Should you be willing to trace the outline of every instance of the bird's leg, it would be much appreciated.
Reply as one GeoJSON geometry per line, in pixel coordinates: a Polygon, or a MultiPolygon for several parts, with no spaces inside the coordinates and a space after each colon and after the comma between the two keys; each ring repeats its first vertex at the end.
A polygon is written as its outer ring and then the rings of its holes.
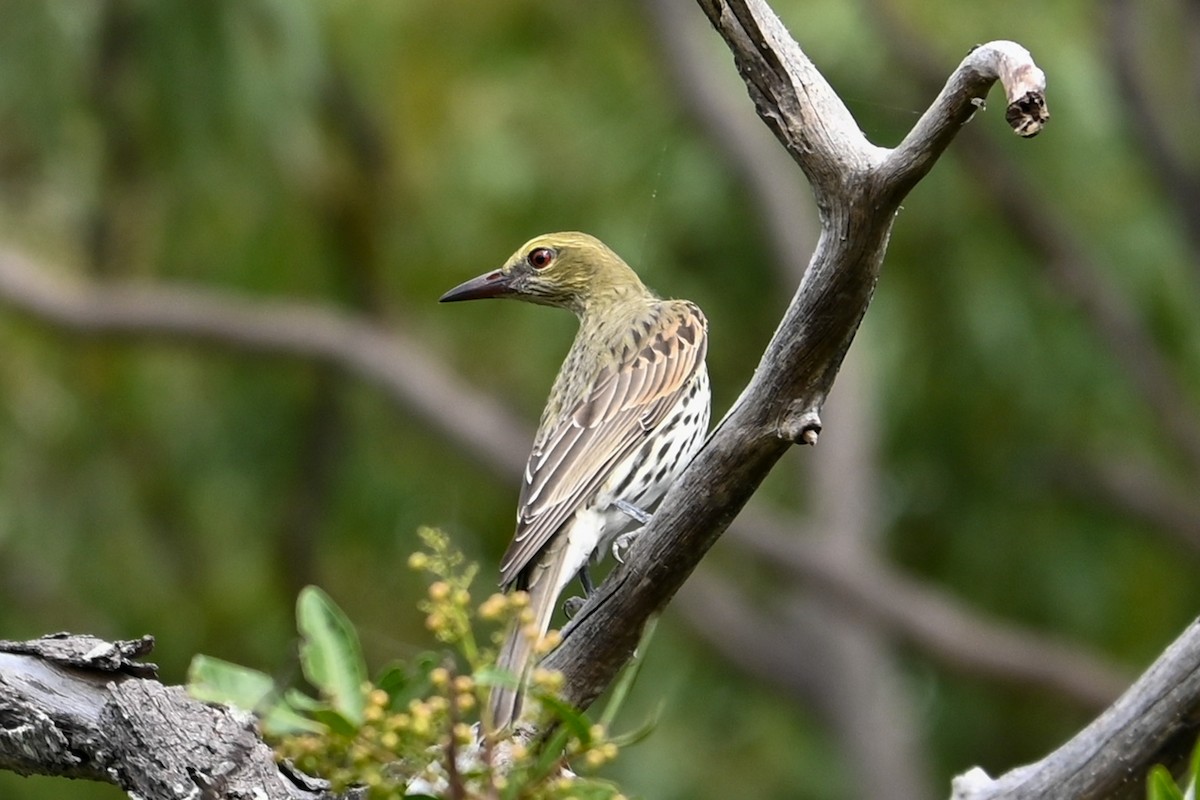
{"type": "Polygon", "coordinates": [[[588,565],[586,562],[577,574],[584,592],[584,597],[570,597],[565,600],[563,604],[563,609],[568,619],[573,618],[578,612],[586,601],[595,592],[595,587],[590,575],[588,565]]]}
{"type": "Polygon", "coordinates": [[[612,545],[612,552],[614,559],[620,563],[624,563],[624,556],[634,539],[651,519],[651,515],[624,500],[617,499],[612,502],[617,508],[639,523],[639,527],[615,538],[612,545]]]}
{"type": "Polygon", "coordinates": [[[584,595],[585,599],[590,597],[596,589],[590,575],[588,564],[586,562],[578,572],[578,577],[584,591],[584,595]]]}
{"type": "Polygon", "coordinates": [[[651,518],[651,515],[639,508],[621,499],[617,499],[612,502],[617,508],[636,521],[642,526],[648,524],[651,518]]]}

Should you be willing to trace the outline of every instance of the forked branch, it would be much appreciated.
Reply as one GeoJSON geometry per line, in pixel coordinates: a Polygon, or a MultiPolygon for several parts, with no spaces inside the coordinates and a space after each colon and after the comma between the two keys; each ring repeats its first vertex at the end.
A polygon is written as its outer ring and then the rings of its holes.
{"type": "Polygon", "coordinates": [[[977,47],[952,75],[943,94],[896,151],[869,144],[840,100],[765,2],[700,0],[700,5],[732,51],[757,110],[812,183],[821,215],[822,230],[817,248],[796,293],[747,388],[663,502],[624,565],[619,566],[564,631],[564,644],[547,658],[546,666],[564,671],[566,700],[585,707],[601,693],[635,648],[644,621],[662,609],[792,443],[812,443],[819,433],[821,407],[872,295],[898,204],[975,112],[991,84],[1000,80],[1011,99],[1009,122],[1022,136],[1034,135],[1045,121],[1044,78],[1023,47],[1005,42],[977,47]]]}

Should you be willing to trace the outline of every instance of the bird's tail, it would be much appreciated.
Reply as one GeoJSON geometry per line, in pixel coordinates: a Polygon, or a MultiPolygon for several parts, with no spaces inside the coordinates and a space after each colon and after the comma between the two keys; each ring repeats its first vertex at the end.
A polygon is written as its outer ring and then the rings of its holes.
{"type": "Polygon", "coordinates": [[[535,646],[548,631],[558,597],[563,587],[574,576],[561,574],[567,566],[559,554],[547,553],[540,564],[534,567],[527,589],[532,620],[523,625],[519,618],[512,622],[497,659],[497,667],[517,679],[516,687],[493,685],[489,698],[489,713],[493,730],[501,730],[512,725],[520,717],[527,683],[535,661],[535,646]]]}

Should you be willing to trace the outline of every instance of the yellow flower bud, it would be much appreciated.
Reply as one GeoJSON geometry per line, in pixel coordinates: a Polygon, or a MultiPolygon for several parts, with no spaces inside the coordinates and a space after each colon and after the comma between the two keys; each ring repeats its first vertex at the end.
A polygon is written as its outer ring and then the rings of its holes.
{"type": "Polygon", "coordinates": [[[414,552],[409,556],[408,563],[409,567],[414,570],[423,570],[428,566],[429,560],[428,555],[423,552],[414,552]]]}
{"type": "Polygon", "coordinates": [[[547,632],[535,645],[535,652],[539,655],[545,655],[555,648],[561,643],[562,639],[561,633],[555,629],[547,632]]]}
{"type": "Polygon", "coordinates": [[[430,680],[435,687],[442,688],[446,686],[449,682],[449,671],[444,667],[437,667],[430,671],[430,680]]]}
{"type": "Polygon", "coordinates": [[[530,679],[533,684],[544,691],[549,692],[557,692],[562,686],[565,678],[561,672],[550,670],[540,667],[535,667],[531,673],[530,679]]]}
{"type": "Polygon", "coordinates": [[[480,618],[486,621],[490,621],[498,619],[507,609],[509,605],[509,601],[507,596],[501,593],[494,593],[481,604],[478,609],[478,614],[480,618]]]}

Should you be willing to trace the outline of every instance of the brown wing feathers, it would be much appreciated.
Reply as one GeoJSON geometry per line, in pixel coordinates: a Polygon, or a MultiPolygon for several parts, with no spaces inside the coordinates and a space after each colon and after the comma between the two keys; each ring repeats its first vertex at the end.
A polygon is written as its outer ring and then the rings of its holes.
{"type": "Polygon", "coordinates": [[[556,532],[606,480],[614,467],[634,452],[674,406],[704,360],[706,348],[704,317],[694,305],[682,301],[657,304],[647,324],[636,329],[646,334],[626,347],[616,365],[603,367],[592,386],[569,413],[560,414],[556,425],[540,431],[526,470],[519,509],[516,535],[501,565],[501,585],[514,585],[520,574],[556,532]]]}

